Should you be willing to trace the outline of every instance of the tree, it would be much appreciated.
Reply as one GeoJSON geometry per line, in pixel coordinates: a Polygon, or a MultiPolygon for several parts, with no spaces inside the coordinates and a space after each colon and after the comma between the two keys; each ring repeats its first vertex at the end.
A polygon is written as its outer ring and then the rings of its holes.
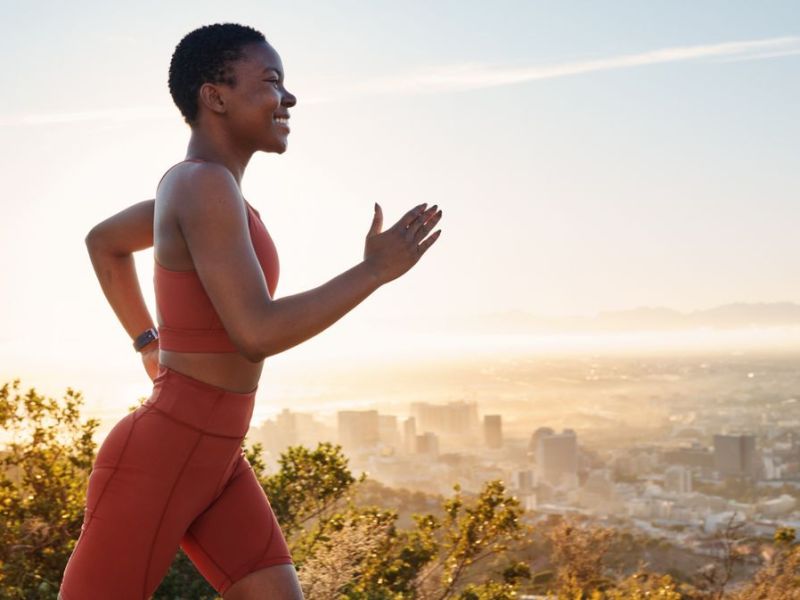
{"type": "Polygon", "coordinates": [[[795,600],[800,599],[800,547],[795,541],[796,531],[790,527],[781,527],[776,530],[773,539],[774,545],[772,555],[765,564],[746,585],[733,595],[733,600],[795,600]]]}
{"type": "MultiPolygon", "coordinates": [[[[441,514],[414,514],[414,525],[406,530],[396,527],[397,511],[357,504],[353,499],[366,476],[354,477],[339,446],[321,442],[314,450],[300,446],[287,449],[280,457],[278,471],[266,475],[260,444],[243,444],[245,454],[268,497],[290,545],[302,582],[310,598],[366,600],[503,600],[514,597],[521,579],[531,576],[527,565],[510,559],[512,549],[527,542],[528,527],[522,524],[523,511],[517,499],[507,494],[501,481],[488,481],[476,495],[464,494],[457,485],[452,496],[442,501],[441,514]]],[[[0,598],[55,600],[62,573],[79,535],[83,519],[87,481],[96,455],[93,435],[99,423],[96,419],[80,420],[81,394],[69,388],[60,402],[40,395],[32,389],[24,394],[19,391],[19,379],[0,388],[0,423],[11,439],[0,459],[0,598]]],[[[209,600],[217,596],[181,550],[153,598],[160,599],[195,598],[209,600]]]]}
{"type": "Polygon", "coordinates": [[[603,560],[613,538],[613,530],[591,525],[583,525],[572,519],[563,519],[548,532],[547,536],[551,544],[551,562],[555,571],[555,590],[560,598],[587,598],[592,592],[610,587],[611,583],[603,574],[603,560]]]}
{"type": "Polygon", "coordinates": [[[713,600],[722,600],[725,596],[726,588],[731,581],[736,567],[743,562],[742,543],[745,539],[743,533],[746,522],[742,520],[737,520],[738,514],[734,511],[723,527],[713,534],[709,541],[718,549],[719,555],[716,561],[710,563],[697,573],[697,585],[699,589],[706,592],[707,597],[713,600]]]}
{"type": "Polygon", "coordinates": [[[80,420],[79,410],[84,401],[81,393],[68,388],[61,401],[44,397],[31,388],[25,393],[20,392],[20,379],[15,380],[0,387],[0,426],[10,438],[0,460],[0,597],[10,599],[56,599],[63,570],[77,540],[82,525],[86,487],[96,447],[92,436],[100,422],[95,419],[80,420]]]}
{"type": "Polygon", "coordinates": [[[460,597],[461,593],[474,594],[466,597],[490,598],[485,594],[508,593],[516,588],[518,579],[530,575],[527,566],[517,564],[507,565],[501,576],[490,576],[490,581],[479,584],[472,580],[487,574],[491,559],[501,563],[508,560],[508,551],[516,544],[524,543],[529,529],[520,522],[523,511],[515,497],[506,495],[504,485],[499,481],[488,481],[474,499],[465,499],[458,485],[454,487],[455,495],[443,502],[444,517],[440,519],[430,514],[415,515],[415,528],[408,530],[389,528],[381,548],[365,566],[361,577],[347,589],[345,596],[354,600],[408,598],[443,600],[460,597]],[[489,585],[503,581],[503,586],[489,585]]]}

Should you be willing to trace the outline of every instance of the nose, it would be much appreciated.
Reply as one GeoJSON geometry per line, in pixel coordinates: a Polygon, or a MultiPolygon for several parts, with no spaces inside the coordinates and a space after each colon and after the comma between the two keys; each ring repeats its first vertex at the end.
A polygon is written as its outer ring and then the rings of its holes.
{"type": "Polygon", "coordinates": [[[297,99],[292,93],[287,90],[286,89],[281,101],[282,106],[288,107],[292,107],[296,105],[297,99]]]}

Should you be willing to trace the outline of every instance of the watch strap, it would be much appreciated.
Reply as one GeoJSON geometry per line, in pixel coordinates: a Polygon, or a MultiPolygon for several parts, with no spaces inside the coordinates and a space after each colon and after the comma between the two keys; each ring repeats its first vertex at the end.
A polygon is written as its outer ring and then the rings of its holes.
{"type": "Polygon", "coordinates": [[[138,335],[133,344],[134,348],[137,352],[141,351],[146,345],[155,340],[158,339],[158,331],[154,328],[150,328],[138,335]]]}

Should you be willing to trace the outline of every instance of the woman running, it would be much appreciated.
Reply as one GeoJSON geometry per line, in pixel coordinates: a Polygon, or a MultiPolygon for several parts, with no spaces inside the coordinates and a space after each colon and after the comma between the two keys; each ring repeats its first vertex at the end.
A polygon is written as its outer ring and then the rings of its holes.
{"type": "Polygon", "coordinates": [[[98,450],[89,480],[82,530],[64,572],[60,593],[61,600],[147,600],[158,587],[180,546],[224,600],[298,599],[303,597],[287,544],[264,493],[240,446],[248,429],[264,360],[313,337],[337,321],[378,288],[407,272],[436,240],[441,230],[428,235],[443,213],[423,204],[408,211],[394,226],[382,232],[382,212],[377,202],[361,262],[317,288],[274,300],[279,271],[278,254],[259,212],[242,197],[241,181],[250,158],[257,151],[283,153],[287,146],[289,111],[297,100],[285,87],[282,60],[260,32],[238,24],[215,24],[190,31],[175,48],[169,71],[169,90],[191,131],[185,159],[168,169],[157,187],[155,200],[140,202],[96,225],[85,240],[104,294],[132,340],[154,385],[148,400],[116,423],[98,450]],[[154,245],[154,279],[158,326],[154,325],[139,288],[132,253],[154,245]]]}

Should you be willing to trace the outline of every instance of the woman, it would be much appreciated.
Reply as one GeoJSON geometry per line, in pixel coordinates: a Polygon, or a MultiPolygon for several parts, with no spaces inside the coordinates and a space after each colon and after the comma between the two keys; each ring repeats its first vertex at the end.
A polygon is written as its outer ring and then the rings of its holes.
{"type": "Polygon", "coordinates": [[[273,300],[278,277],[278,255],[259,213],[242,197],[240,183],[249,160],[256,151],[283,153],[287,145],[289,110],[297,101],[285,86],[281,59],[258,30],[235,24],[216,24],[191,31],[177,46],[170,65],[169,89],[191,132],[185,160],[169,168],[158,185],[155,199],[134,205],[94,227],[85,240],[105,296],[132,339],[155,386],[149,400],[115,424],[98,452],[89,481],[83,529],[63,575],[61,599],[147,599],[158,587],[180,545],[208,581],[226,600],[303,598],[289,551],[266,497],[242,451],[264,359],[299,344],[326,329],[382,285],[409,271],[440,234],[427,235],[443,214],[421,205],[407,212],[392,228],[382,232],[382,211],[376,203],[362,262],[315,289],[273,300]],[[143,302],[131,253],[154,245],[157,330],[143,302]]]}

